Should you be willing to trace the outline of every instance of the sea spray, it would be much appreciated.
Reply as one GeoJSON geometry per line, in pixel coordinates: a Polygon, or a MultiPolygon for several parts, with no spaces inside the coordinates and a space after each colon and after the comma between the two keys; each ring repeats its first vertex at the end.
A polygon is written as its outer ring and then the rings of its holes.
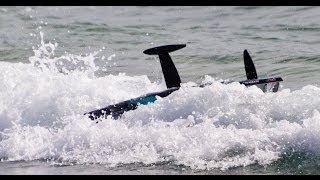
{"type": "Polygon", "coordinates": [[[81,56],[69,54],[56,57],[54,50],[58,47],[57,43],[46,43],[41,33],[41,44],[38,49],[34,49],[34,56],[29,58],[31,64],[1,62],[0,70],[2,74],[0,78],[0,85],[2,89],[0,96],[0,158],[4,161],[21,161],[42,160],[64,165],[83,164],[101,164],[111,167],[133,163],[141,163],[146,165],[169,162],[178,166],[182,165],[195,169],[227,169],[255,164],[268,165],[282,158],[289,152],[299,152],[319,156],[319,128],[320,88],[312,85],[305,86],[298,90],[281,89],[276,93],[263,93],[257,86],[247,87],[236,82],[229,84],[223,84],[208,75],[203,83],[211,81],[212,85],[202,88],[193,86],[194,82],[183,83],[181,88],[165,98],[157,97],[157,102],[147,105],[141,105],[135,110],[124,113],[121,119],[113,120],[110,116],[96,123],[82,114],[86,112],[151,92],[162,90],[165,88],[163,83],[159,84],[150,81],[147,75],[139,76],[128,76],[123,73],[116,75],[108,74],[102,77],[98,77],[93,74],[99,67],[95,65],[96,52],[91,53],[87,56],[81,56]]]}

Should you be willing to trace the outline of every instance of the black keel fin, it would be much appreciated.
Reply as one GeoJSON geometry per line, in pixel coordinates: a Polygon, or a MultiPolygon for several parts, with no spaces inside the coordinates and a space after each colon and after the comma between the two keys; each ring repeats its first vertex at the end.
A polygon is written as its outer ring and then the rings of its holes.
{"type": "Polygon", "coordinates": [[[257,79],[258,79],[258,78],[255,66],[247,50],[245,49],[243,53],[244,63],[246,74],[248,80],[257,79]]]}
{"type": "Polygon", "coordinates": [[[178,72],[169,54],[169,53],[180,49],[186,47],[186,44],[178,44],[174,45],[167,45],[155,47],[143,51],[144,54],[151,55],[158,55],[159,57],[162,70],[166,84],[167,88],[178,87],[180,87],[181,80],[178,72]]]}

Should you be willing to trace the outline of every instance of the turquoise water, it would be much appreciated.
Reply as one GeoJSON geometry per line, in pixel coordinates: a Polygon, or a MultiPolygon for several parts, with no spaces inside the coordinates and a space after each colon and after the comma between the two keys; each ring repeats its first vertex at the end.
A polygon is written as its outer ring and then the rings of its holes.
{"type": "Polygon", "coordinates": [[[0,160],[0,174],[319,174],[320,132],[320,89],[319,85],[320,55],[320,11],[319,7],[226,7],[222,6],[152,7],[117,6],[113,7],[53,7],[0,7],[0,160]],[[125,100],[165,89],[159,58],[143,54],[143,49],[166,44],[187,44],[185,48],[170,54],[182,79],[182,88],[166,98],[158,98],[155,103],[141,106],[134,111],[127,112],[119,120],[106,119],[97,124],[84,117],[83,113],[125,100]],[[245,74],[242,56],[244,49],[248,50],[255,64],[259,78],[280,76],[284,79],[277,93],[264,93],[256,87],[247,88],[237,83],[222,85],[219,80],[245,81],[245,74]],[[203,88],[192,87],[207,82],[213,82],[210,86],[203,88]]]}

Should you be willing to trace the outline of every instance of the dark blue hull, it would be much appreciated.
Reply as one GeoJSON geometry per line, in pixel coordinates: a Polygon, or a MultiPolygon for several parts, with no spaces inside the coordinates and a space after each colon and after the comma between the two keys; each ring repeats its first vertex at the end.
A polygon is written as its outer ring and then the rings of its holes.
{"type": "Polygon", "coordinates": [[[86,115],[92,120],[99,119],[97,118],[103,117],[105,118],[110,115],[115,119],[119,118],[124,112],[136,109],[139,105],[144,105],[155,102],[156,100],[156,96],[163,97],[165,97],[169,95],[173,92],[179,89],[180,88],[174,87],[173,87],[160,92],[156,92],[147,94],[136,98],[125,101],[115,104],[96,110],[86,113],[84,114],[86,115]]]}
{"type": "MultiPolygon", "coordinates": [[[[174,91],[178,90],[181,84],[181,80],[177,70],[169,54],[169,53],[185,47],[185,44],[177,44],[175,45],[170,45],[160,46],[148,49],[144,51],[144,54],[151,55],[158,55],[166,84],[168,89],[164,90],[164,91],[147,94],[136,98],[125,101],[96,110],[86,113],[91,120],[94,120],[103,117],[105,118],[110,115],[115,119],[119,118],[124,112],[136,109],[140,105],[145,105],[156,101],[156,96],[165,97],[169,95],[174,91]]],[[[257,73],[253,62],[247,50],[244,50],[243,56],[247,80],[242,81],[238,82],[247,86],[256,85],[265,92],[268,92],[267,85],[269,84],[273,84],[271,90],[273,92],[277,92],[279,85],[279,81],[283,81],[281,77],[270,78],[262,79],[258,79],[257,73]]],[[[201,88],[211,83],[200,85],[201,88]]]]}

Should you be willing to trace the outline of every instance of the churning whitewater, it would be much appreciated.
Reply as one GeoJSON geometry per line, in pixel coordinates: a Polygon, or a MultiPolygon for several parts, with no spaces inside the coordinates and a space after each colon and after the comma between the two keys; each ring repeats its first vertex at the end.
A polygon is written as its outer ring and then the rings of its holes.
{"type": "MultiPolygon", "coordinates": [[[[43,160],[51,163],[68,165],[77,164],[100,164],[112,167],[123,164],[140,163],[147,165],[169,162],[175,165],[181,165],[195,169],[203,170],[216,168],[224,170],[234,167],[246,166],[254,164],[267,165],[278,160],[287,154],[294,152],[318,156],[320,152],[320,112],[320,87],[308,85],[294,91],[281,87],[277,93],[264,93],[256,86],[246,87],[236,82],[229,84],[222,84],[215,77],[205,76],[204,82],[212,81],[212,85],[203,88],[193,87],[196,82],[184,82],[180,90],[174,92],[166,98],[159,98],[155,103],[140,106],[134,111],[125,112],[119,120],[103,119],[97,123],[82,114],[88,111],[148,93],[165,89],[165,84],[149,80],[147,74],[142,76],[128,76],[123,73],[99,77],[94,74],[101,68],[94,65],[100,51],[90,53],[86,55],[66,54],[62,56],[56,56],[55,52],[59,44],[46,41],[41,31],[41,44],[33,49],[35,55],[29,58],[30,63],[18,63],[0,62],[0,157],[2,161],[22,161],[43,160]]],[[[110,54],[109,60],[116,55],[110,54]]]]}

